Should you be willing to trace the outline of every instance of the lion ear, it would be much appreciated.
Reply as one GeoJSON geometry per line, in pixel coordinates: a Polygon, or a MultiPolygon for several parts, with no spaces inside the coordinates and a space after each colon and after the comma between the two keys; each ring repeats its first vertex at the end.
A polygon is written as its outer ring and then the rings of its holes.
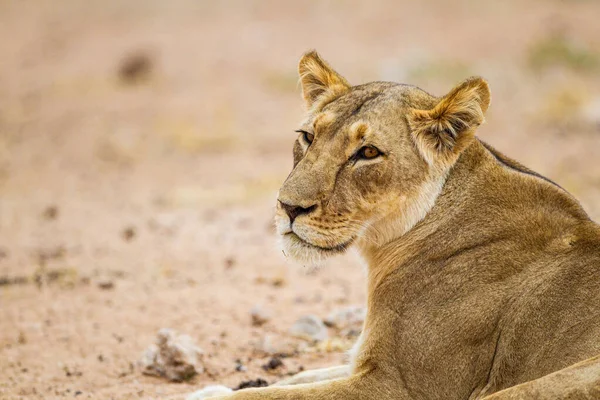
{"type": "Polygon", "coordinates": [[[348,91],[350,87],[349,83],[340,75],[334,70],[313,50],[303,55],[299,63],[298,68],[303,97],[309,109],[320,99],[326,96],[338,96],[348,91]]]}
{"type": "Polygon", "coordinates": [[[490,104],[491,94],[487,83],[482,77],[472,77],[458,85],[438,101],[436,105],[430,110],[423,110],[411,109],[407,117],[413,138],[423,157],[430,164],[434,164],[440,161],[445,164],[452,164],[473,139],[476,128],[484,122],[484,115],[490,104]]]}

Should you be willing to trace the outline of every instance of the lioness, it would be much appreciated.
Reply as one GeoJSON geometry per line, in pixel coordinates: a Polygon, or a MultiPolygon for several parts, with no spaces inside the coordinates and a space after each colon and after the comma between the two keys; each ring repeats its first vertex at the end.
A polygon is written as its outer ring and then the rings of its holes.
{"type": "Polygon", "coordinates": [[[487,82],[477,76],[461,83],[443,97],[435,97],[416,87],[380,81],[353,87],[314,52],[304,54],[299,65],[302,93],[309,111],[294,146],[294,168],[280,189],[275,222],[285,253],[303,262],[319,261],[342,252],[355,245],[368,265],[368,313],[360,339],[354,348],[350,365],[306,372],[272,387],[239,391],[219,398],[224,400],[277,399],[526,399],[600,399],[600,230],[571,195],[554,182],[513,161],[474,136],[491,101],[487,82]]]}

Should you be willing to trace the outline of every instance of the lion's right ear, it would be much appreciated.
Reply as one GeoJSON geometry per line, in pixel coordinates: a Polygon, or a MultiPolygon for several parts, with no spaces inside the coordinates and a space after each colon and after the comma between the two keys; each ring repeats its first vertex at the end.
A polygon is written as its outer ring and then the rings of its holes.
{"type": "Polygon", "coordinates": [[[330,98],[339,96],[347,92],[350,87],[349,83],[340,75],[334,70],[313,50],[303,55],[299,63],[298,67],[303,96],[308,109],[312,108],[317,101],[326,97],[330,98]]]}
{"type": "Polygon", "coordinates": [[[475,129],[484,122],[484,114],[489,107],[491,95],[487,82],[480,77],[472,77],[458,85],[445,96],[441,98],[433,108],[429,110],[411,109],[407,116],[412,135],[419,150],[425,160],[431,165],[438,163],[446,165],[451,165],[474,138],[475,129]]]}

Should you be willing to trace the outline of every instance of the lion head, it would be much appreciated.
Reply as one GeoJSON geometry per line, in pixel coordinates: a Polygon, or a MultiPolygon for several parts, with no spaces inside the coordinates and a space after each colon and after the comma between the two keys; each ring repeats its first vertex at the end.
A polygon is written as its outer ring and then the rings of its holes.
{"type": "Polygon", "coordinates": [[[299,261],[313,263],[357,245],[364,250],[372,246],[379,247],[403,235],[422,218],[433,205],[444,184],[446,175],[463,150],[473,141],[476,127],[482,123],[490,101],[489,85],[481,78],[474,77],[462,82],[443,97],[435,97],[414,86],[387,82],[374,82],[353,87],[314,51],[303,55],[298,66],[303,96],[308,110],[307,116],[297,129],[298,137],[293,147],[294,167],[278,193],[276,224],[284,252],[299,261]]]}

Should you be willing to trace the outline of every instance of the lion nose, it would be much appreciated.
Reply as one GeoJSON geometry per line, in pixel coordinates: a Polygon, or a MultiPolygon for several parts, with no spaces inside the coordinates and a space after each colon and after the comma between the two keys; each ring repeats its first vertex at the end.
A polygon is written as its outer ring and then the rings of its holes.
{"type": "Polygon", "coordinates": [[[288,216],[290,220],[290,224],[292,224],[296,218],[300,215],[304,214],[308,214],[315,210],[317,206],[313,205],[306,208],[304,207],[294,205],[290,205],[280,201],[279,202],[281,206],[288,216]]]}

